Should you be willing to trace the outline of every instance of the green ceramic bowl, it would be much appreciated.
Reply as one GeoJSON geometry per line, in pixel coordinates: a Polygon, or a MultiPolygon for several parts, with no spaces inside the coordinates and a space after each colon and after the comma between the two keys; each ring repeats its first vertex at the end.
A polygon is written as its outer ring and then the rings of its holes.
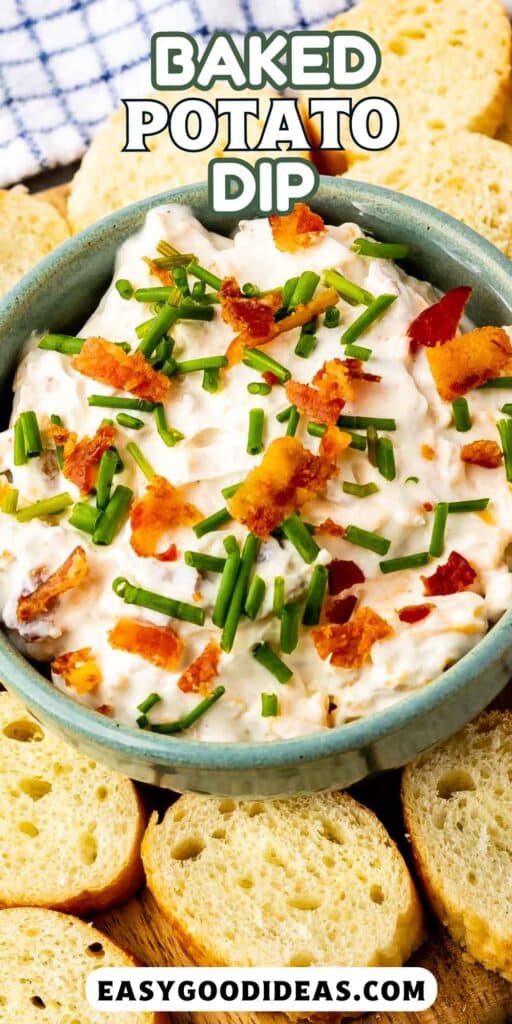
{"type": "MultiPolygon", "coordinates": [[[[402,765],[431,744],[452,734],[493,699],[512,674],[512,614],[510,610],[476,648],[431,684],[391,708],[345,726],[303,738],[267,743],[206,743],[148,733],[118,724],[76,703],[53,687],[0,633],[0,677],[40,719],[86,753],[139,780],[180,791],[190,790],[210,794],[271,796],[348,786],[370,773],[402,765]]],[[[409,270],[443,289],[467,283],[474,289],[469,314],[477,324],[510,324],[512,320],[512,262],[478,235],[437,210],[394,192],[342,179],[323,178],[313,205],[329,222],[355,221],[381,240],[409,242],[409,270]]],[[[22,280],[0,307],[0,381],[4,389],[6,411],[10,403],[10,380],[24,342],[32,331],[46,329],[62,332],[77,330],[90,313],[110,280],[117,247],[140,227],[149,208],[170,202],[190,205],[206,227],[229,234],[236,225],[236,219],[214,215],[208,207],[206,185],[196,185],[141,201],[107,218],[61,246],[22,280]]]]}

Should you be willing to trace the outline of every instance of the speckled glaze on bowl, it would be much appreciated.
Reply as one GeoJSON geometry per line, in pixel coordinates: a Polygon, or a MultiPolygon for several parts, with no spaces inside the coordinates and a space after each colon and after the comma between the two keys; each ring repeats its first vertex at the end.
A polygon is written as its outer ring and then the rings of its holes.
{"type": "MultiPolygon", "coordinates": [[[[267,743],[204,743],[154,734],[120,725],[72,701],[52,686],[0,633],[0,677],[39,719],[86,753],[139,780],[179,791],[189,790],[208,794],[273,796],[348,786],[370,773],[402,765],[431,744],[451,734],[487,705],[506,683],[512,671],[512,614],[510,610],[475,648],[430,685],[387,710],[342,727],[303,738],[267,743]]],[[[381,240],[409,243],[408,270],[444,289],[467,283],[474,289],[469,314],[477,324],[510,324],[512,320],[512,262],[478,235],[437,210],[389,190],[340,179],[324,178],[312,205],[329,222],[355,221],[381,240]]],[[[33,330],[75,331],[89,315],[109,281],[117,248],[128,236],[139,229],[149,208],[172,201],[190,206],[207,228],[229,234],[236,225],[236,218],[214,215],[208,207],[206,185],[194,185],[145,200],[117,212],[64,244],[27,275],[0,306],[0,375],[6,415],[10,404],[9,383],[23,343],[33,330]]]]}

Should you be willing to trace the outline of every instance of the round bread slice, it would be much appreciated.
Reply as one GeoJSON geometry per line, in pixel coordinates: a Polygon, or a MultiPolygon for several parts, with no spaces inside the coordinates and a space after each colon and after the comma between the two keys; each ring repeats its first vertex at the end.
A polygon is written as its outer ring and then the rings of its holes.
{"type": "Polygon", "coordinates": [[[239,801],[190,795],[182,796],[167,812],[161,824],[153,815],[143,842],[143,858],[149,888],[164,915],[169,919],[184,953],[194,964],[223,966],[402,965],[422,941],[422,913],[411,877],[396,847],[375,815],[344,792],[272,801],[239,801]]]}
{"type": "Polygon", "coordinates": [[[418,870],[434,910],[456,941],[487,968],[496,971],[512,982],[512,795],[512,712],[487,712],[466,727],[453,738],[425,753],[407,767],[403,775],[402,796],[405,820],[418,870]]]}
{"type": "MultiPolygon", "coordinates": [[[[126,112],[124,107],[111,116],[93,140],[72,183],[68,206],[68,216],[74,231],[78,231],[110,213],[137,200],[177,187],[208,180],[208,162],[214,158],[227,157],[241,159],[250,164],[261,158],[286,156],[286,152],[224,150],[228,142],[227,118],[223,116],[219,120],[219,130],[215,145],[201,152],[184,152],[173,144],[167,130],[146,140],[150,152],[122,152],[126,135],[126,112]]],[[[247,118],[247,135],[250,146],[258,142],[272,98],[278,98],[278,94],[272,90],[236,91],[221,81],[205,93],[193,88],[183,92],[161,91],[153,97],[171,108],[182,100],[197,97],[214,105],[217,99],[260,99],[260,116],[247,118]]],[[[309,151],[295,152],[291,156],[306,159],[310,157],[309,151]]]]}
{"type": "Polygon", "coordinates": [[[0,262],[0,298],[4,295],[39,261],[70,236],[70,231],[66,221],[53,205],[28,194],[25,188],[18,186],[9,190],[0,190],[0,251],[2,255],[0,262]]]}
{"type": "Polygon", "coordinates": [[[0,910],[0,1024],[107,1024],[120,1020],[125,1024],[156,1024],[158,1017],[151,1013],[109,1013],[93,1010],[86,998],[86,981],[89,974],[98,967],[133,967],[137,962],[95,928],[71,916],[42,908],[12,908],[0,910]]]}
{"type": "Polygon", "coordinates": [[[422,143],[393,148],[384,153],[353,165],[347,177],[387,187],[425,201],[462,221],[477,231],[508,255],[512,257],[512,148],[504,143],[475,133],[461,132],[422,143]]]}
{"type": "Polygon", "coordinates": [[[511,84],[508,91],[505,109],[502,121],[496,133],[496,138],[501,141],[507,143],[508,145],[512,145],[512,84],[511,84]]]}
{"type": "MultiPolygon", "coordinates": [[[[400,133],[396,148],[406,141],[418,141],[426,136],[463,129],[494,135],[503,117],[510,66],[511,29],[503,4],[498,0],[421,0],[395,0],[391,17],[388,5],[380,0],[362,0],[355,7],[334,19],[327,28],[331,30],[355,30],[365,32],[378,43],[382,54],[382,66],[379,74],[367,87],[352,91],[353,104],[367,96],[383,96],[395,104],[400,117],[400,133]]],[[[344,153],[323,154],[327,173],[342,173],[346,166],[344,153]]],[[[348,156],[367,156],[353,142],[345,129],[344,136],[348,156]]],[[[318,144],[318,117],[310,121],[312,144],[318,144]]],[[[348,90],[315,94],[348,96],[348,90]]],[[[307,111],[307,100],[313,93],[302,95],[302,108],[307,111]]]]}
{"type": "Polygon", "coordinates": [[[145,824],[145,814],[136,789],[131,781],[80,754],[37,722],[16,699],[6,692],[0,692],[0,906],[35,905],[80,913],[97,912],[128,898],[143,881],[140,846],[145,824]]]}

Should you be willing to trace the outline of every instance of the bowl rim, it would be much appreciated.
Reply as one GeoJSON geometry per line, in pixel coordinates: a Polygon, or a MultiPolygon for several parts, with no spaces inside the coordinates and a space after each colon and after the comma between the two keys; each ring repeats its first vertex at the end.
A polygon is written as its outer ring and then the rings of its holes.
{"type": "MultiPolygon", "coordinates": [[[[293,738],[254,742],[194,740],[152,733],[119,723],[79,703],[56,688],[11,643],[4,631],[0,630],[0,672],[9,686],[37,712],[49,716],[63,731],[90,737],[100,746],[142,761],[177,767],[235,771],[260,767],[275,768],[324,759],[370,746],[384,736],[388,738],[464,690],[469,682],[504,656],[511,645],[512,609],[509,609],[469,652],[433,681],[384,709],[343,725],[293,738]]],[[[486,279],[492,263],[493,281],[487,287],[499,293],[503,287],[509,292],[512,306],[512,261],[475,231],[434,207],[393,190],[348,179],[321,176],[319,189],[311,202],[312,207],[322,204],[322,194],[326,187],[338,191],[355,205],[370,202],[384,204],[388,218],[406,215],[425,231],[435,236],[441,234],[445,244],[471,258],[474,269],[486,279]]],[[[28,272],[0,304],[0,331],[5,322],[16,316],[16,307],[45,274],[58,266],[59,261],[83,253],[84,245],[91,244],[109,228],[122,227],[135,213],[141,215],[156,207],[177,201],[193,203],[206,195],[206,183],[199,183],[164,192],[141,200],[109,215],[66,241],[28,272]]]]}

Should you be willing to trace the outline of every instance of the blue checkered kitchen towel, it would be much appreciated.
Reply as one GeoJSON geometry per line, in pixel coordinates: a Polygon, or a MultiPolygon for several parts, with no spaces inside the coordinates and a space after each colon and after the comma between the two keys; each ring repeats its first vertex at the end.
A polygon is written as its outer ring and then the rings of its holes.
{"type": "Polygon", "coordinates": [[[149,47],[151,35],[157,31],[186,31],[204,40],[215,30],[228,30],[236,36],[255,29],[268,32],[279,29],[306,28],[323,24],[354,0],[280,0],[276,4],[263,0],[0,0],[0,186],[8,185],[48,168],[69,163],[81,156],[98,126],[119,103],[122,96],[143,96],[150,91],[149,47]]]}

